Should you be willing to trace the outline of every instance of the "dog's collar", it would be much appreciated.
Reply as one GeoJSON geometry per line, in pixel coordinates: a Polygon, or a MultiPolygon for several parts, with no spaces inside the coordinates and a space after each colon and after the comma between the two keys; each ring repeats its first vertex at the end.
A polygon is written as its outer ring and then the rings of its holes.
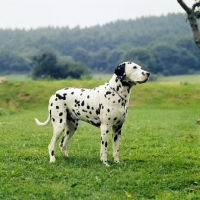
{"type": "Polygon", "coordinates": [[[111,87],[110,87],[121,99],[121,100],[126,102],[126,99],[119,94],[116,90],[115,88],[111,87]]]}

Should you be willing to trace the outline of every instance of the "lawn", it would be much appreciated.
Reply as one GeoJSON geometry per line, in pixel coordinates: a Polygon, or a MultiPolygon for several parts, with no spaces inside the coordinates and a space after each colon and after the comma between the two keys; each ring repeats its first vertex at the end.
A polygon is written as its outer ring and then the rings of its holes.
{"type": "Polygon", "coordinates": [[[0,148],[0,199],[69,199],[111,199],[115,200],[128,199],[200,199],[200,125],[196,124],[196,120],[200,115],[200,110],[198,105],[186,106],[169,106],[159,105],[134,106],[130,106],[128,116],[123,128],[120,144],[120,164],[116,164],[112,161],[111,142],[111,136],[109,140],[108,153],[109,167],[104,166],[99,160],[100,138],[100,130],[86,123],[81,122],[76,133],[70,141],[68,150],[70,158],[66,158],[62,155],[57,145],[55,154],[57,159],[55,163],[49,163],[49,158],[47,150],[52,134],[52,126],[40,127],[35,124],[34,119],[36,117],[42,121],[46,120],[47,114],[47,108],[43,107],[34,109],[25,110],[21,112],[0,111],[0,139],[1,143],[0,148]]]}

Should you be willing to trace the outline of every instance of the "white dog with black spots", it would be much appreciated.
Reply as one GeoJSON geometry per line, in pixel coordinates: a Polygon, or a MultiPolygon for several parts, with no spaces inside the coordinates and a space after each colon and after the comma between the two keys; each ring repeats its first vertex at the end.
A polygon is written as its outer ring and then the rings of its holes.
{"type": "Polygon", "coordinates": [[[113,142],[113,154],[114,162],[119,163],[119,139],[121,134],[121,130],[125,120],[127,113],[131,88],[138,83],[145,83],[149,79],[150,73],[142,69],[139,65],[132,62],[125,62],[117,66],[112,77],[109,82],[92,89],[70,88],[66,88],[56,91],[56,93],[52,95],[49,101],[48,112],[49,110],[48,119],[42,123],[35,119],[36,123],[41,126],[47,125],[51,121],[53,125],[53,136],[48,147],[50,158],[50,162],[55,162],[55,153],[54,151],[56,143],[64,130],[66,132],[59,145],[62,152],[65,156],[68,156],[67,147],[69,140],[72,137],[78,126],[78,121],[81,120],[89,123],[97,127],[100,127],[101,133],[101,137],[100,160],[106,165],[108,165],[107,158],[108,137],[109,131],[112,127],[113,132],[112,136],[113,142]]]}

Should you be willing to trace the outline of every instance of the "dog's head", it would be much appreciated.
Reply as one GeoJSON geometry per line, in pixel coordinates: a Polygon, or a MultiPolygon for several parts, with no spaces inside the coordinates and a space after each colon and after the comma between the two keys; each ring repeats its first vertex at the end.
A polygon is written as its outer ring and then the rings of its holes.
{"type": "Polygon", "coordinates": [[[144,83],[149,80],[150,73],[142,69],[139,65],[132,62],[123,62],[116,68],[114,73],[119,77],[121,81],[125,81],[129,82],[133,84],[140,83],[144,83]]]}

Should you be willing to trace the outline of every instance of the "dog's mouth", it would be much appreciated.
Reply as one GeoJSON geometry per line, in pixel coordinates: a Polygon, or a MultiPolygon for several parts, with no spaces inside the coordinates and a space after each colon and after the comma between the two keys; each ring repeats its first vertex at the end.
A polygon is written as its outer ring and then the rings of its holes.
{"type": "Polygon", "coordinates": [[[146,79],[142,81],[136,81],[133,83],[138,84],[136,83],[141,84],[147,82],[149,78],[146,79]]]}

